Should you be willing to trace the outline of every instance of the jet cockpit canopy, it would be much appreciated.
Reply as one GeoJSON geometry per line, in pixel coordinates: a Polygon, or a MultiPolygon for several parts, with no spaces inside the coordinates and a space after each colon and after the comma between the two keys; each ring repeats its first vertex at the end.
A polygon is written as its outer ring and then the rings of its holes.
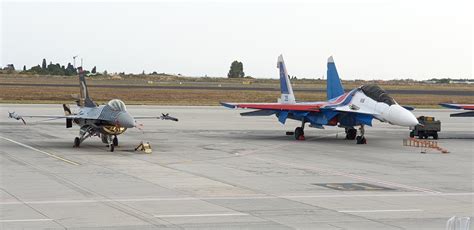
{"type": "Polygon", "coordinates": [[[367,84],[369,85],[364,85],[359,88],[364,92],[365,96],[366,95],[374,100],[378,102],[387,103],[385,104],[391,105],[396,104],[395,100],[384,90],[379,86],[374,84],[367,84]]]}
{"type": "Polygon", "coordinates": [[[126,111],[126,107],[124,102],[118,99],[113,99],[111,100],[106,104],[112,108],[112,110],[117,111],[126,111]]]}

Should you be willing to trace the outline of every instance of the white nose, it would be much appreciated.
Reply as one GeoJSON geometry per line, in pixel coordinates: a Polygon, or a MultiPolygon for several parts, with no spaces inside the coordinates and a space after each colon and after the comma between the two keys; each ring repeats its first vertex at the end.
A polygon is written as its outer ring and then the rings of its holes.
{"type": "Polygon", "coordinates": [[[419,123],[415,116],[409,111],[401,106],[397,104],[394,104],[389,107],[387,120],[392,124],[401,126],[410,127],[416,126],[419,123]]]}

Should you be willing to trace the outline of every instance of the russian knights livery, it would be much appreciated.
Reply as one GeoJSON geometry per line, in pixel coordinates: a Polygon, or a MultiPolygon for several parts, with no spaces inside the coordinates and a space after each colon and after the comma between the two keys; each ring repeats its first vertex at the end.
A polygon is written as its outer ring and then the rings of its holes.
{"type": "Polygon", "coordinates": [[[377,85],[364,85],[347,92],[344,91],[334,60],[332,56],[328,58],[327,69],[327,101],[309,102],[297,102],[292,88],[287,70],[282,56],[280,55],[277,62],[277,67],[279,71],[280,87],[281,95],[277,103],[229,103],[221,102],[222,105],[229,108],[254,109],[254,111],[241,113],[242,116],[262,116],[275,115],[280,123],[285,124],[287,119],[291,119],[301,121],[302,125],[296,128],[294,134],[296,139],[303,140],[305,124],[309,123],[311,127],[322,128],[325,126],[337,126],[345,129],[346,135],[346,139],[352,140],[357,139],[357,144],[365,144],[364,129],[365,125],[371,126],[373,118],[394,125],[409,127],[417,125],[418,121],[414,115],[405,107],[399,105],[387,92],[377,85]],[[356,127],[360,127],[360,134],[358,137],[356,127]]]}

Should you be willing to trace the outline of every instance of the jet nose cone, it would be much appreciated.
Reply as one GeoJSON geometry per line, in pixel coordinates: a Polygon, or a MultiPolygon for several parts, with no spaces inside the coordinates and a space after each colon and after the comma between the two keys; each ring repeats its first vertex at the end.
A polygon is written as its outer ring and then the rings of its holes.
{"type": "Polygon", "coordinates": [[[394,104],[389,107],[388,119],[387,120],[391,123],[395,125],[403,126],[407,127],[411,127],[415,126],[419,123],[416,117],[412,113],[401,106],[397,104],[394,104]]]}
{"type": "Polygon", "coordinates": [[[123,112],[118,115],[117,119],[116,119],[119,125],[126,128],[131,128],[135,127],[135,122],[133,118],[130,114],[126,112],[123,112]]]}

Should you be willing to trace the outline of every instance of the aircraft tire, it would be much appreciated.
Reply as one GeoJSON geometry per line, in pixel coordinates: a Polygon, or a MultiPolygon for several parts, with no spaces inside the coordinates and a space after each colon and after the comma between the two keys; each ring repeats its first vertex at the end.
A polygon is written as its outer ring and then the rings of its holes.
{"type": "Polygon", "coordinates": [[[356,144],[366,144],[367,142],[365,137],[361,136],[357,136],[356,139],[356,144]]]}
{"type": "Polygon", "coordinates": [[[295,130],[294,135],[295,135],[295,139],[297,140],[301,140],[301,136],[304,136],[304,131],[301,127],[297,127],[295,130]]]}
{"type": "Polygon", "coordinates": [[[80,141],[79,137],[75,137],[74,142],[74,147],[78,148],[80,145],[80,141]]]}
{"type": "Polygon", "coordinates": [[[114,152],[114,145],[112,144],[109,145],[109,150],[110,152],[114,152]]]}
{"type": "Polygon", "coordinates": [[[352,140],[356,139],[357,134],[357,130],[355,129],[347,129],[346,132],[346,139],[348,140],[352,140]]]}

